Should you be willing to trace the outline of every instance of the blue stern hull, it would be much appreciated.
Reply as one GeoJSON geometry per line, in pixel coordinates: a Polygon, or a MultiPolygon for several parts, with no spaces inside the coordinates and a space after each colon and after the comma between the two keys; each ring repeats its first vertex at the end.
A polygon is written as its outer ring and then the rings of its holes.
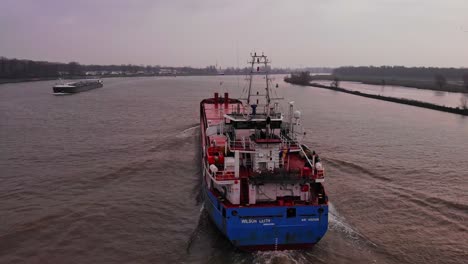
{"type": "Polygon", "coordinates": [[[309,205],[279,206],[259,207],[261,206],[225,207],[205,186],[204,191],[206,208],[212,220],[218,228],[230,241],[235,246],[241,249],[248,250],[275,250],[308,248],[319,242],[326,232],[328,228],[328,205],[319,205],[315,206],[309,205]]]}

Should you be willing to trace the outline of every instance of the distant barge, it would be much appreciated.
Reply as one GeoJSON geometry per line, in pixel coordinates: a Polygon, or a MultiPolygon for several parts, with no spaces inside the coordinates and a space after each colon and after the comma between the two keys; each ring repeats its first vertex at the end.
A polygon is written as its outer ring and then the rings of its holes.
{"type": "Polygon", "coordinates": [[[99,79],[97,80],[84,80],[80,81],[61,84],[58,84],[53,87],[53,91],[54,95],[59,95],[72,94],[90,90],[93,89],[103,87],[103,81],[99,79]]]}

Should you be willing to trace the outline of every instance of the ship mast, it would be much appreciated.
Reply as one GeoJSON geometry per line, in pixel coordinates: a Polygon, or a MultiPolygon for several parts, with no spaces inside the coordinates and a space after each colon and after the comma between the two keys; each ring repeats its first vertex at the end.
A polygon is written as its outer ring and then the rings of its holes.
{"type": "Polygon", "coordinates": [[[258,96],[258,93],[255,95],[252,94],[252,84],[253,76],[256,72],[260,72],[261,68],[260,65],[262,65],[265,76],[265,80],[266,84],[265,90],[266,110],[266,114],[268,118],[270,115],[270,105],[271,101],[270,94],[270,85],[269,70],[268,65],[270,62],[267,57],[263,53],[259,55],[255,52],[252,54],[251,52],[251,61],[248,62],[251,66],[249,77],[249,83],[247,100],[247,104],[250,105],[251,96],[258,96]]]}

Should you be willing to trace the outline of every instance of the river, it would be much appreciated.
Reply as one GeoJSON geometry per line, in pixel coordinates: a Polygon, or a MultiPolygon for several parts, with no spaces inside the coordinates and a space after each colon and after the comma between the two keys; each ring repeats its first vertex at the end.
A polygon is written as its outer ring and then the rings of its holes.
{"type": "MultiPolygon", "coordinates": [[[[462,98],[466,98],[468,101],[468,93],[458,93],[439,91],[427,90],[407,87],[387,85],[370,85],[357,82],[343,81],[339,83],[341,89],[342,88],[369,94],[381,95],[387,97],[402,98],[426,102],[438,105],[456,108],[462,106],[462,98]]],[[[315,83],[319,83],[325,85],[331,85],[331,81],[314,81],[315,83]]]]}
{"type": "Polygon", "coordinates": [[[302,251],[246,253],[235,250],[208,220],[200,194],[199,119],[199,101],[217,91],[227,91],[236,98],[244,86],[244,78],[233,76],[210,77],[154,77],[105,79],[103,88],[68,96],[55,96],[51,94],[52,81],[0,85],[0,263],[462,263],[468,258],[468,118],[453,114],[377,100],[311,87],[288,85],[278,75],[274,82],[279,84],[278,92],[301,109],[307,135],[306,142],[321,155],[326,169],[326,186],[331,204],[329,232],[312,250],[302,251]]]}

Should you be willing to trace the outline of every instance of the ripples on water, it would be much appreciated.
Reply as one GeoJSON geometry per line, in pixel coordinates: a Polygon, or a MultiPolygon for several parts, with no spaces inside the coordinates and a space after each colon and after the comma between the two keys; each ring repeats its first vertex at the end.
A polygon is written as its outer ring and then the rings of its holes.
{"type": "Polygon", "coordinates": [[[330,198],[330,228],[324,239],[311,250],[297,251],[245,253],[234,249],[209,221],[200,192],[201,181],[198,118],[199,101],[216,90],[227,90],[237,96],[237,78],[226,76],[212,77],[106,79],[104,88],[71,96],[55,97],[50,94],[52,82],[25,83],[0,86],[0,181],[0,262],[59,263],[402,263],[460,263],[467,259],[468,164],[466,160],[468,149],[468,119],[449,114],[307,87],[291,86],[284,83],[277,77],[280,92],[302,109],[307,135],[306,141],[321,154],[327,169],[327,187],[330,198]]]}
{"type": "MultiPolygon", "coordinates": [[[[460,93],[449,92],[429,90],[425,90],[414,88],[404,87],[400,86],[384,85],[371,85],[365,84],[358,82],[354,82],[344,81],[340,83],[340,87],[345,89],[363,92],[363,93],[374,94],[391,97],[408,99],[432,103],[434,104],[451,107],[461,107],[462,102],[462,98],[468,96],[468,94],[460,93]]],[[[331,81],[314,81],[325,85],[331,85],[331,81]]]]}

